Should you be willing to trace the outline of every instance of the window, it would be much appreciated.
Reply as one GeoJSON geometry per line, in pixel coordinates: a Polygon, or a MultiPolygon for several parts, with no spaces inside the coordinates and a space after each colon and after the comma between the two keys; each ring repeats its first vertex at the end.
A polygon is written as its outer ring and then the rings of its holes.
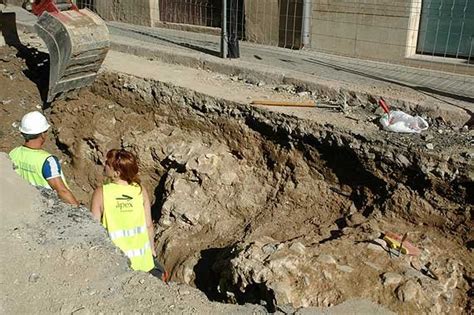
{"type": "Polygon", "coordinates": [[[421,15],[416,53],[437,56],[472,59],[474,51],[474,0],[422,0],[421,15]]]}

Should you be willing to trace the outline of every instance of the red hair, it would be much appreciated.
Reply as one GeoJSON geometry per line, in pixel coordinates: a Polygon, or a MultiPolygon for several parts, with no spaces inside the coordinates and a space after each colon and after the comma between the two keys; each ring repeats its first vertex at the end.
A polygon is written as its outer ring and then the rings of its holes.
{"type": "Polygon", "coordinates": [[[118,172],[121,180],[127,181],[128,184],[137,183],[140,187],[141,183],[138,176],[138,172],[139,168],[137,159],[134,154],[128,151],[121,149],[112,149],[107,153],[106,158],[106,164],[114,170],[118,172]]]}

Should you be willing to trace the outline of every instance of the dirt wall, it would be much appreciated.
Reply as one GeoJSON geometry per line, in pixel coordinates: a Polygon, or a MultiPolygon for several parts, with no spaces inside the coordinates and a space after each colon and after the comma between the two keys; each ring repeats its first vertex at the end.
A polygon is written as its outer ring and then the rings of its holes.
{"type": "MultiPolygon", "coordinates": [[[[287,303],[296,307],[331,306],[352,298],[365,298],[378,301],[396,311],[458,312],[469,306],[467,295],[469,284],[464,278],[472,275],[469,247],[472,205],[469,195],[472,181],[467,160],[461,155],[446,155],[441,147],[437,153],[415,148],[424,146],[422,139],[401,139],[396,135],[382,134],[367,138],[341,131],[333,126],[325,126],[216,99],[168,84],[121,75],[104,74],[92,90],[97,96],[87,93],[67,102],[57,102],[50,117],[58,129],[57,140],[71,158],[76,182],[88,190],[101,181],[100,172],[103,157],[108,148],[123,146],[139,155],[146,185],[155,192],[154,214],[158,222],[157,246],[162,260],[171,271],[174,279],[195,285],[213,299],[230,302],[263,304],[270,310],[287,303]],[[415,258],[408,256],[394,260],[376,245],[386,231],[408,233],[411,241],[424,250],[423,256],[415,258]],[[412,267],[429,263],[438,275],[437,283],[412,267]],[[326,290],[328,295],[313,295],[326,290]],[[456,249],[448,252],[444,248],[456,249]]],[[[464,143],[461,137],[453,142],[464,143]]]]}
{"type": "MultiPolygon", "coordinates": [[[[413,313],[458,313],[471,311],[470,293],[472,289],[473,267],[472,254],[472,156],[469,150],[472,132],[453,128],[433,119],[430,129],[421,136],[393,134],[385,132],[357,132],[340,126],[336,121],[321,123],[226,101],[167,83],[104,71],[93,87],[54,102],[45,112],[53,127],[45,148],[60,158],[70,185],[81,200],[86,201],[95,187],[103,182],[103,158],[108,149],[120,147],[126,148],[138,154],[144,186],[154,195],[153,212],[157,230],[156,244],[161,259],[177,281],[188,283],[202,290],[210,299],[226,302],[261,304],[270,312],[291,304],[293,308],[330,306],[353,299],[372,300],[398,312],[413,313]],[[388,254],[383,235],[388,231],[408,236],[407,240],[421,250],[418,256],[388,254]],[[429,268],[436,277],[425,272],[423,268],[429,268]]],[[[2,106],[0,144],[5,152],[22,143],[17,130],[19,120],[24,113],[41,107],[39,93],[35,85],[43,68],[22,63],[13,49],[4,51],[0,64],[2,70],[0,97],[2,106]]],[[[41,230],[51,237],[62,237],[65,228],[52,229],[42,223],[41,230]]],[[[360,114],[368,115],[375,110],[376,105],[366,103],[360,114]]],[[[48,222],[55,219],[53,212],[43,218],[48,222]]],[[[100,289],[100,298],[108,291],[100,289]]],[[[40,237],[43,243],[51,238],[40,237]]],[[[81,257],[82,251],[72,252],[81,257]]]]}

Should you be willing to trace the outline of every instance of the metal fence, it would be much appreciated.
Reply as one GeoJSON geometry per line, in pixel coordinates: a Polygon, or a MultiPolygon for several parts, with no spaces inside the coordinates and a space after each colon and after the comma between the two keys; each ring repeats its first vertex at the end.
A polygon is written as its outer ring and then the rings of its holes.
{"type": "MultiPolygon", "coordinates": [[[[222,22],[222,0],[159,0],[159,14],[160,22],[166,23],[185,24],[208,27],[221,28],[222,22]]],[[[228,1],[227,10],[227,29],[235,31],[240,40],[245,40],[245,11],[244,0],[234,0],[228,1]]]]}
{"type": "MultiPolygon", "coordinates": [[[[373,60],[460,73],[472,74],[474,46],[474,0],[367,0],[363,1],[351,0],[227,0],[227,30],[234,31],[240,40],[249,42],[298,50],[304,49],[327,54],[351,57],[363,60],[373,60]]],[[[77,0],[79,7],[87,7],[101,15],[104,19],[154,27],[158,26],[181,29],[183,25],[190,26],[185,29],[191,31],[193,26],[198,26],[201,33],[218,34],[222,23],[222,0],[132,0],[119,2],[112,0],[77,0]]]]}
{"type": "Polygon", "coordinates": [[[95,0],[76,0],[76,5],[80,8],[87,8],[91,10],[95,11],[95,0]]]}
{"type": "Polygon", "coordinates": [[[180,23],[210,27],[221,27],[221,19],[222,1],[202,0],[186,0],[182,1],[172,0],[159,0],[159,10],[160,22],[180,23]]]}

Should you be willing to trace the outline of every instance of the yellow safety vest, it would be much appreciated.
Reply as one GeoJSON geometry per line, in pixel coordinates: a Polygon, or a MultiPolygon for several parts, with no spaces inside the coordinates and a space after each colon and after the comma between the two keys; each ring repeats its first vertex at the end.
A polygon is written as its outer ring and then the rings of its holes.
{"type": "Polygon", "coordinates": [[[120,185],[113,183],[103,185],[104,212],[102,218],[102,224],[107,230],[111,239],[116,246],[120,248],[131,261],[131,268],[134,270],[149,271],[154,268],[154,263],[146,226],[145,213],[143,202],[143,197],[140,186],[135,184],[129,185],[120,185]]]}
{"type": "Polygon", "coordinates": [[[43,176],[42,169],[45,162],[47,158],[51,156],[51,154],[43,150],[39,149],[32,149],[24,146],[20,146],[12,150],[9,154],[10,158],[13,163],[15,171],[23,178],[31,184],[35,186],[39,186],[47,188],[51,188],[46,180],[43,176]]]}

